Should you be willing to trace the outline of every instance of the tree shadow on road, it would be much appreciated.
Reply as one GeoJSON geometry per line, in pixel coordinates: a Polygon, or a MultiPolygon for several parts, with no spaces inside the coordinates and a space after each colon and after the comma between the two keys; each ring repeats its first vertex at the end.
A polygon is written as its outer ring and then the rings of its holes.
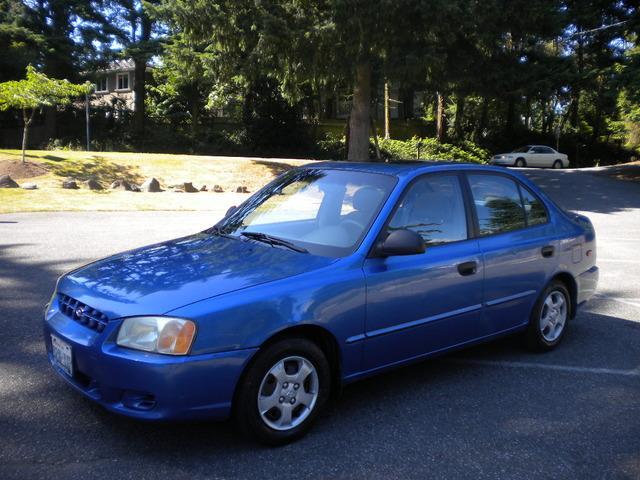
{"type": "Polygon", "coordinates": [[[640,209],[640,185],[632,182],[626,182],[588,172],[582,172],[578,170],[559,171],[555,170],[541,170],[527,169],[520,172],[536,183],[555,201],[561,206],[568,210],[601,213],[613,213],[630,209],[640,209]]]}

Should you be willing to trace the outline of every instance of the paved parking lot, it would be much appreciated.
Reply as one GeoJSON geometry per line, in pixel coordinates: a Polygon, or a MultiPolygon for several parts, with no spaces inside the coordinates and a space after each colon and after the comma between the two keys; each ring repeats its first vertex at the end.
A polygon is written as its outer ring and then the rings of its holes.
{"type": "Polygon", "coordinates": [[[640,186],[582,172],[525,170],[564,207],[587,213],[597,228],[601,286],[597,297],[580,311],[560,349],[543,355],[528,354],[511,338],[391,372],[348,387],[334,409],[301,442],[272,450],[246,442],[229,423],[146,424],[115,416],[81,398],[55,376],[46,361],[41,335],[42,307],[48,299],[58,275],[78,265],[121,250],[196,231],[214,223],[226,206],[212,212],[60,213],[0,215],[0,469],[0,479],[145,478],[441,478],[640,478],[640,186]]]}

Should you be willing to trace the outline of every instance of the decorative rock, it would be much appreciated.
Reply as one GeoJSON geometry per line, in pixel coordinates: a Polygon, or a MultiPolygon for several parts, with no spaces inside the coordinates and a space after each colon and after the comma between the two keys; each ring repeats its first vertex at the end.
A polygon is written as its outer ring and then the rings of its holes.
{"type": "Polygon", "coordinates": [[[125,180],[116,180],[110,185],[110,189],[112,190],[129,191],[134,191],[132,185],[128,182],[125,180]]]}
{"type": "Polygon", "coordinates": [[[198,190],[201,192],[205,192],[207,191],[207,187],[208,186],[204,185],[198,190]]]}
{"type": "Polygon", "coordinates": [[[0,188],[19,188],[19,185],[8,175],[2,175],[4,176],[0,176],[0,188]]]}
{"type": "Polygon", "coordinates": [[[179,188],[188,193],[196,193],[199,191],[193,186],[192,182],[185,182],[182,184],[180,184],[179,188]]]}
{"type": "Polygon", "coordinates": [[[72,180],[66,180],[62,182],[62,188],[65,189],[77,189],[79,188],[76,181],[72,180]]]}
{"type": "Polygon", "coordinates": [[[213,190],[213,192],[218,193],[223,193],[224,191],[220,185],[214,185],[213,190]]]}
{"type": "Polygon", "coordinates": [[[147,179],[141,186],[140,189],[145,192],[161,192],[162,190],[159,181],[155,178],[149,178],[151,179],[147,179]]]}
{"type": "Polygon", "coordinates": [[[245,186],[240,186],[236,188],[236,193],[249,193],[247,187],[245,186]]]}
{"type": "Polygon", "coordinates": [[[35,190],[38,188],[37,184],[33,183],[24,183],[21,187],[22,189],[29,190],[35,190]]]}
{"type": "Polygon", "coordinates": [[[92,190],[103,190],[104,188],[102,184],[95,179],[92,178],[84,182],[84,186],[89,189],[92,190]]]}

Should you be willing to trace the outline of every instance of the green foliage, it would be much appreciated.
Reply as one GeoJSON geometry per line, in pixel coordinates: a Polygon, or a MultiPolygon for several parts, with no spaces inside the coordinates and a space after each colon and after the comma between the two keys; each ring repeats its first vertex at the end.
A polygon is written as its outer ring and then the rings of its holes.
{"type": "MultiPolygon", "coordinates": [[[[458,145],[439,143],[435,138],[426,138],[414,137],[408,140],[378,139],[381,154],[384,160],[392,161],[403,160],[434,160],[455,161],[475,163],[486,163],[490,156],[488,151],[470,141],[465,141],[458,145]]],[[[323,159],[340,160],[346,158],[345,138],[333,135],[327,135],[317,142],[315,157],[323,159]]],[[[371,155],[375,155],[374,139],[370,139],[370,145],[371,155]]]]}
{"type": "Polygon", "coordinates": [[[6,110],[12,108],[26,110],[36,109],[42,107],[69,103],[73,97],[77,97],[86,93],[90,86],[73,84],[66,79],[60,80],[52,79],[37,71],[31,64],[27,68],[26,79],[17,81],[8,81],[0,84],[0,110],[6,110]]]}
{"type": "Polygon", "coordinates": [[[412,139],[404,141],[389,139],[380,139],[379,144],[382,155],[385,159],[394,160],[408,160],[412,159],[456,161],[476,163],[486,163],[490,155],[488,151],[476,145],[469,141],[466,141],[459,145],[455,145],[446,143],[441,143],[433,138],[425,138],[413,137],[412,139]]]}

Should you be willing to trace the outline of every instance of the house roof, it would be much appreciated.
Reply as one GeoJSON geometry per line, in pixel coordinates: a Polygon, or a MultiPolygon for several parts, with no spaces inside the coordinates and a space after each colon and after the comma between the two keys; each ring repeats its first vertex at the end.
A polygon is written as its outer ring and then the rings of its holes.
{"type": "Polygon", "coordinates": [[[135,68],[135,62],[131,59],[117,59],[110,62],[109,65],[105,71],[109,72],[124,71],[133,71],[135,68]]]}

